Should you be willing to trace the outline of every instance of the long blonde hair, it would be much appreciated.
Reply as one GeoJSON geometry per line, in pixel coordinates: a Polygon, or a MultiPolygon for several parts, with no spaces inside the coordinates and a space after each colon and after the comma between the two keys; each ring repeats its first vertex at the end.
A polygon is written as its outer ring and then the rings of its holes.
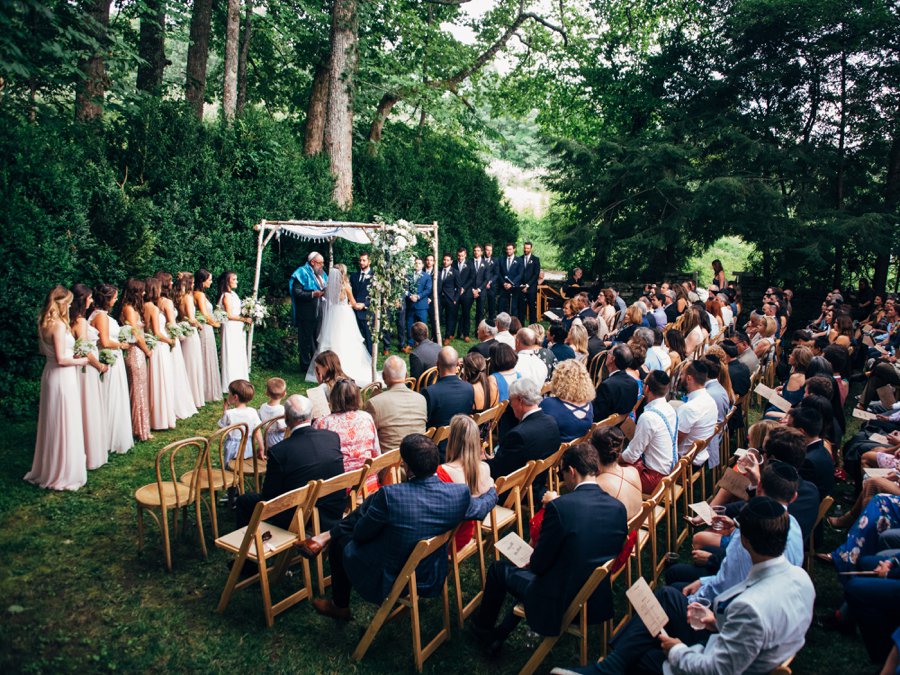
{"type": "Polygon", "coordinates": [[[50,326],[56,320],[62,321],[68,330],[70,325],[68,309],[72,302],[74,297],[71,291],[62,285],[57,285],[50,290],[48,294],[42,310],[39,316],[38,325],[40,331],[50,326]]]}
{"type": "Polygon", "coordinates": [[[458,461],[462,466],[466,485],[473,494],[477,492],[479,483],[479,473],[481,458],[481,439],[478,427],[472,418],[466,415],[458,414],[451,419],[448,441],[446,447],[446,463],[458,461]]]}
{"type": "Polygon", "coordinates": [[[588,352],[588,337],[586,329],[581,325],[574,322],[570,328],[565,343],[572,347],[575,352],[585,354],[588,352]]]}

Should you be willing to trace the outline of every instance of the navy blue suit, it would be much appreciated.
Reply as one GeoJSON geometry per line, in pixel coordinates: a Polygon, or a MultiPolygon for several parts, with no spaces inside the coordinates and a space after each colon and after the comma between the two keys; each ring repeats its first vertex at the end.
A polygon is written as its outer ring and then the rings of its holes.
{"type": "MultiPolygon", "coordinates": [[[[432,385],[424,389],[422,393],[426,400],[427,406],[427,427],[439,427],[448,425],[454,415],[459,414],[470,415],[474,408],[474,390],[471,384],[460,379],[457,374],[442,376],[432,385]]],[[[446,441],[438,445],[443,463],[446,441]]]]}
{"type": "Polygon", "coordinates": [[[820,502],[826,496],[833,494],[834,490],[834,463],[822,440],[818,440],[807,447],[806,458],[799,470],[801,477],[815,484],[819,491],[820,502]]]}
{"type": "Polygon", "coordinates": [[[370,269],[364,274],[361,270],[350,275],[350,284],[355,301],[365,305],[365,309],[359,310],[354,309],[358,326],[364,338],[367,352],[371,352],[372,344],[371,331],[369,325],[369,319],[371,316],[371,312],[369,308],[369,289],[372,278],[372,273],[370,269]]]}
{"type": "MultiPolygon", "coordinates": [[[[506,433],[495,456],[488,461],[492,477],[496,478],[507,475],[524,466],[528,461],[545,459],[558,450],[561,443],[561,439],[558,424],[555,418],[539,409],[526,417],[506,433]]],[[[535,499],[539,501],[543,496],[545,490],[546,476],[543,474],[534,481],[535,499]]]]}
{"type": "MultiPolygon", "coordinates": [[[[362,503],[360,507],[331,530],[332,540],[330,548],[334,602],[340,607],[349,607],[350,585],[368,602],[381,603],[386,597],[416,544],[421,540],[446,533],[464,520],[482,520],[496,504],[497,494],[493,488],[479,498],[473,498],[465,484],[446,483],[434,475],[421,479],[413,478],[408,482],[384,486],[362,503]]],[[[439,594],[448,571],[448,554],[445,546],[421,562],[416,571],[418,593],[426,597],[433,597],[439,594]]]]}
{"type": "Polygon", "coordinates": [[[482,319],[486,319],[489,323],[493,324],[495,313],[495,294],[496,260],[483,258],[473,259],[472,264],[475,274],[474,288],[479,290],[479,295],[475,300],[475,323],[476,329],[482,319]]]}
{"type": "Polygon", "coordinates": [[[460,289],[455,269],[452,265],[448,268],[442,268],[437,271],[437,277],[440,315],[439,319],[444,326],[446,331],[445,337],[448,338],[454,335],[456,326],[456,318],[460,289]]]}
{"type": "Polygon", "coordinates": [[[471,262],[466,261],[463,267],[458,261],[452,264],[452,268],[456,271],[457,281],[459,288],[459,300],[458,304],[459,316],[457,323],[457,331],[453,334],[459,337],[468,337],[470,332],[470,320],[471,308],[474,301],[474,296],[472,291],[475,286],[475,269],[471,262]]]}
{"type": "Polygon", "coordinates": [[[527,286],[527,290],[523,288],[518,289],[519,299],[518,304],[519,318],[524,326],[537,321],[536,302],[539,282],[538,281],[541,269],[540,260],[537,256],[530,254],[526,265],[525,255],[519,257],[522,269],[519,283],[521,287],[527,286]]]}
{"type": "MultiPolygon", "coordinates": [[[[601,489],[596,483],[588,482],[577,487],[574,491],[549,502],[545,507],[541,533],[527,569],[519,569],[505,560],[493,563],[488,574],[484,595],[476,622],[481,629],[492,628],[500,611],[507,591],[524,602],[528,624],[540,635],[558,635],[566,608],[595,569],[620,553],[627,535],[627,515],[624,505],[601,489]]],[[[587,603],[589,624],[598,624],[613,616],[613,600],[608,577],[599,586],[587,603]]],[[[513,629],[518,621],[509,613],[501,631],[504,637],[513,629]]]]}
{"type": "Polygon", "coordinates": [[[406,334],[409,346],[412,346],[413,342],[409,336],[412,324],[416,322],[428,323],[428,313],[429,299],[432,293],[433,283],[430,274],[421,271],[418,281],[415,280],[415,273],[409,275],[408,282],[408,288],[411,290],[415,288],[414,292],[406,294],[406,334]],[[418,296],[418,300],[414,303],[410,298],[411,293],[418,296]]]}
{"type": "Polygon", "coordinates": [[[627,413],[631,411],[638,399],[638,382],[625,371],[621,370],[615,372],[605,379],[597,389],[596,397],[594,401],[594,422],[602,421],[613,413],[620,414],[627,413]]]}
{"type": "Polygon", "coordinates": [[[510,265],[508,258],[504,255],[498,258],[497,270],[496,287],[499,300],[498,311],[504,311],[515,317],[518,304],[518,296],[522,294],[519,288],[523,271],[521,261],[518,257],[514,256],[510,265]],[[507,289],[503,286],[504,282],[511,284],[511,288],[507,289]]]}

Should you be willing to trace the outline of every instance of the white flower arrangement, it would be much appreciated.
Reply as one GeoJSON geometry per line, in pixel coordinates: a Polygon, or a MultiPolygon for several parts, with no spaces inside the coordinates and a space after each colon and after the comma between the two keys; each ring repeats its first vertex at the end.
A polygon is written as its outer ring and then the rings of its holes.
{"type": "Polygon", "coordinates": [[[196,328],[186,320],[178,323],[177,325],[181,334],[182,339],[188,337],[196,332],[196,328]]]}
{"type": "Polygon", "coordinates": [[[122,343],[135,344],[136,342],[136,337],[133,329],[131,325],[125,325],[120,328],[118,336],[118,341],[122,343]]]}
{"type": "Polygon", "coordinates": [[[251,296],[246,298],[241,301],[241,309],[240,307],[241,316],[251,319],[251,323],[245,324],[245,330],[249,330],[251,325],[262,326],[265,324],[265,319],[269,316],[269,312],[268,308],[262,300],[251,296]]]}
{"type": "Polygon", "coordinates": [[[144,333],[144,340],[148,350],[153,351],[151,350],[155,349],[158,343],[158,338],[154,334],[150,333],[144,333]]]}
{"type": "Polygon", "coordinates": [[[221,324],[228,320],[228,313],[223,309],[219,308],[214,310],[212,314],[213,318],[216,322],[221,324]]]}
{"type": "MultiPolygon", "coordinates": [[[[102,364],[110,366],[114,365],[118,359],[119,353],[119,349],[101,349],[99,352],[98,359],[102,364]]],[[[104,373],[101,372],[99,376],[101,381],[103,380],[104,373]]]]}
{"type": "MultiPolygon", "coordinates": [[[[94,352],[95,348],[91,342],[82,338],[76,338],[74,345],[73,352],[74,358],[85,358],[94,352]]],[[[86,367],[82,366],[81,371],[82,373],[86,372],[86,367]]]]}

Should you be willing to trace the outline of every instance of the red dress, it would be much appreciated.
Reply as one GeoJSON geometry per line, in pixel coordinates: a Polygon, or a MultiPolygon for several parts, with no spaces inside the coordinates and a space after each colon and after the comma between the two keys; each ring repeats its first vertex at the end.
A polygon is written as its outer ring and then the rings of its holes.
{"type": "MultiPolygon", "coordinates": [[[[455,537],[456,549],[460,550],[468,544],[474,536],[475,528],[477,524],[473,519],[462,523],[456,532],[455,537]]],[[[450,483],[454,482],[449,474],[444,470],[443,466],[439,466],[437,470],[437,475],[443,482],[450,483]]]]}

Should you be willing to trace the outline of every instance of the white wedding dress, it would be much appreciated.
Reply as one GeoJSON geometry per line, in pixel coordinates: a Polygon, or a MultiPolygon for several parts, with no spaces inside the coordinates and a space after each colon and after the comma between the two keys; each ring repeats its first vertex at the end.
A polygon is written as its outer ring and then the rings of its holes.
{"type": "MultiPolygon", "coordinates": [[[[357,324],[355,313],[342,289],[343,285],[343,276],[339,270],[335,268],[329,272],[317,347],[316,355],[328,350],[335,352],[339,358],[343,371],[354,380],[360,388],[372,383],[372,366],[371,355],[367,353],[362,335],[357,324]]],[[[314,358],[305,377],[308,382],[317,382],[314,358]]]]}

